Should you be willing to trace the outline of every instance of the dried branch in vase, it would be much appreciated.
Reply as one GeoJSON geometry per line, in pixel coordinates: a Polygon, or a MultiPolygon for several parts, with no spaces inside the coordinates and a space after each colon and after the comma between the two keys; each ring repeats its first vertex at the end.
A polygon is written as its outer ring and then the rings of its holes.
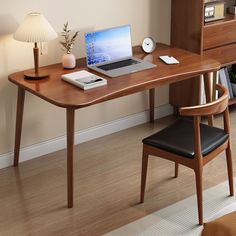
{"type": "Polygon", "coordinates": [[[72,52],[73,47],[75,43],[76,38],[78,35],[79,31],[76,31],[74,35],[71,38],[70,35],[71,30],[68,29],[68,22],[64,24],[63,31],[61,32],[61,36],[65,38],[64,39],[63,41],[60,41],[60,43],[62,46],[62,50],[66,51],[68,55],[69,54],[72,52]]]}

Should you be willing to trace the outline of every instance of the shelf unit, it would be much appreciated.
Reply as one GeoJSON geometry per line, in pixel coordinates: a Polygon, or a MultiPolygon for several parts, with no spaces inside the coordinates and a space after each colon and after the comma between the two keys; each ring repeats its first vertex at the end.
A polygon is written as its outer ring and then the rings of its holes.
{"type": "MultiPolygon", "coordinates": [[[[204,0],[172,0],[171,19],[171,46],[182,48],[199,54],[208,56],[220,62],[222,67],[236,63],[236,15],[226,14],[225,19],[212,22],[204,23],[204,7],[205,5],[204,0]]],[[[174,107],[178,107],[198,104],[200,95],[200,80],[198,76],[191,81],[183,81],[179,83],[170,84],[170,102],[174,107]]],[[[236,104],[236,98],[234,98],[229,100],[229,105],[236,104]]],[[[226,5],[235,4],[235,1],[225,1],[226,5]]]]}

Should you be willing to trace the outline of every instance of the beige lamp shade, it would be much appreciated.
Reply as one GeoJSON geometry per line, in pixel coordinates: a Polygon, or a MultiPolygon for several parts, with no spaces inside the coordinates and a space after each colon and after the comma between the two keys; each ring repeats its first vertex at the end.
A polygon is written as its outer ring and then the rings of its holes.
{"type": "Polygon", "coordinates": [[[30,72],[24,72],[24,73],[26,79],[35,80],[41,79],[47,77],[48,77],[48,72],[40,71],[39,68],[39,52],[38,43],[45,42],[47,42],[56,38],[57,34],[42,14],[34,12],[35,13],[31,13],[26,16],[23,22],[19,27],[13,36],[13,38],[19,41],[27,42],[31,42],[34,43],[33,53],[34,57],[34,71],[30,72]]]}
{"type": "Polygon", "coordinates": [[[51,26],[43,15],[39,13],[34,12],[29,14],[28,14],[25,18],[23,22],[19,27],[13,36],[13,38],[19,41],[28,42],[47,42],[56,38],[57,34],[51,26]]]}

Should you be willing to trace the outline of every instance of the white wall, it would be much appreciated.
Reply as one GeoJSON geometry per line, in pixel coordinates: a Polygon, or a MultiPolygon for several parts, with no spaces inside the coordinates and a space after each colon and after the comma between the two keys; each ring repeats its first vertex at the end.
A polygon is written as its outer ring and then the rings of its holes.
{"type": "MultiPolygon", "coordinates": [[[[2,0],[0,11],[0,122],[0,133],[1,137],[0,146],[0,154],[6,153],[13,150],[16,102],[16,87],[7,80],[7,76],[12,73],[33,67],[32,44],[15,41],[12,36],[26,14],[32,11],[37,11],[43,13],[55,30],[59,33],[64,23],[68,20],[70,29],[80,31],[78,40],[73,51],[77,58],[85,57],[85,49],[83,39],[84,32],[94,30],[126,24],[131,24],[132,28],[132,41],[133,45],[139,45],[144,37],[151,35],[160,42],[169,43],[170,33],[170,0],[96,0],[84,1],[78,0],[56,1],[41,0],[39,1],[25,0],[17,1],[2,0]]],[[[62,109],[49,104],[30,94],[26,94],[22,142],[22,147],[28,146],[63,135],[65,132],[65,111],[62,109]]],[[[145,92],[114,100],[86,108],[80,110],[76,112],[76,124],[77,130],[93,126],[146,110],[148,105],[147,93],[145,92]]],[[[60,62],[63,52],[62,52],[57,39],[49,43],[48,50],[49,54],[40,57],[40,66],[60,62]]],[[[168,87],[162,87],[157,90],[157,105],[168,104],[168,87]]]]}

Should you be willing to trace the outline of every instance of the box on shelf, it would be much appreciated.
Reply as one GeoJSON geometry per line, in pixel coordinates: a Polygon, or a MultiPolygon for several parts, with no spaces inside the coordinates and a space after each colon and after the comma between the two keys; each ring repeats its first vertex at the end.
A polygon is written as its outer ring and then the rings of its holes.
{"type": "Polygon", "coordinates": [[[219,20],[224,18],[225,16],[225,2],[223,1],[213,1],[215,2],[209,1],[211,2],[205,2],[204,20],[205,22],[209,22],[219,20]]]}

